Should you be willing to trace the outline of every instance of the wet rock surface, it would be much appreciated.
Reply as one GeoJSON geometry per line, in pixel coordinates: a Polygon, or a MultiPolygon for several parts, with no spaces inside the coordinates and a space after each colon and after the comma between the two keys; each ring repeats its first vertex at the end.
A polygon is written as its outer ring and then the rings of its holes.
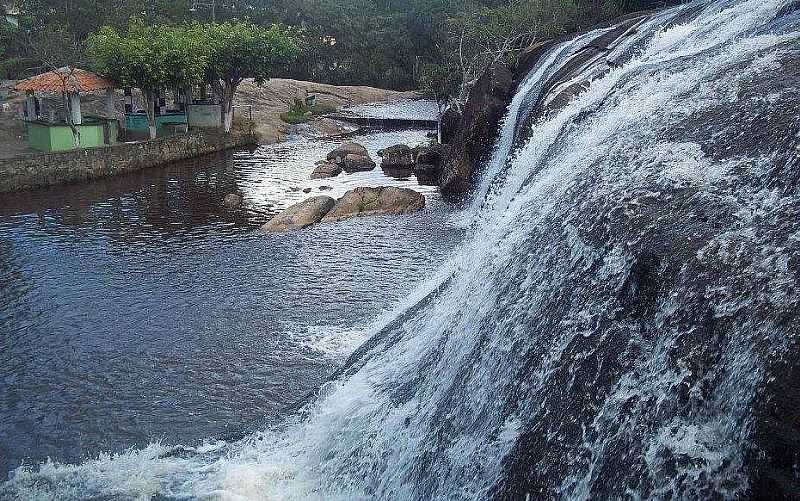
{"type": "Polygon", "coordinates": [[[515,87],[511,68],[499,63],[488,69],[478,80],[470,91],[457,131],[449,142],[452,146],[451,153],[444,163],[439,183],[443,195],[452,198],[458,198],[468,192],[473,184],[475,167],[482,161],[487,159],[498,136],[500,122],[513,95],[515,87]]]}
{"type": "Polygon", "coordinates": [[[425,207],[425,196],[411,189],[392,187],[361,187],[350,191],[337,201],[335,206],[321,221],[326,222],[333,222],[350,218],[374,215],[399,214],[406,214],[419,211],[425,207]]]}
{"type": "Polygon", "coordinates": [[[332,197],[319,195],[305,200],[289,207],[277,215],[262,227],[262,231],[269,233],[276,233],[308,227],[320,221],[334,206],[336,202],[332,197]]]}
{"type": "Polygon", "coordinates": [[[341,174],[343,170],[340,166],[333,162],[327,161],[320,161],[316,163],[315,168],[310,177],[312,179],[321,179],[326,178],[335,177],[341,174]]]}
{"type": "Polygon", "coordinates": [[[341,163],[341,167],[345,172],[349,173],[365,171],[371,171],[376,167],[376,163],[367,155],[347,154],[341,163]]]}

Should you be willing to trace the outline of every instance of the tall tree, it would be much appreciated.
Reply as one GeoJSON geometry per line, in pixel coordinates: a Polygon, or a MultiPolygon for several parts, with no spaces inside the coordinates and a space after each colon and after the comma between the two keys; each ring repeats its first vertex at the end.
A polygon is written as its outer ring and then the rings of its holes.
{"type": "Polygon", "coordinates": [[[156,26],[149,27],[137,21],[131,24],[126,35],[122,35],[112,28],[106,27],[89,37],[88,46],[98,72],[113,79],[123,86],[140,88],[144,97],[145,105],[151,139],[156,137],[155,101],[159,92],[166,88],[186,87],[202,81],[207,67],[205,40],[199,36],[199,31],[182,27],[156,26]]]}
{"type": "Polygon", "coordinates": [[[231,131],[233,112],[233,98],[240,83],[247,78],[253,78],[257,84],[261,84],[278,73],[285,71],[287,65],[300,51],[299,38],[295,30],[276,24],[265,28],[246,22],[227,22],[220,24],[195,25],[192,31],[198,39],[203,40],[207,62],[205,77],[222,100],[223,123],[225,132],[231,131]]]}

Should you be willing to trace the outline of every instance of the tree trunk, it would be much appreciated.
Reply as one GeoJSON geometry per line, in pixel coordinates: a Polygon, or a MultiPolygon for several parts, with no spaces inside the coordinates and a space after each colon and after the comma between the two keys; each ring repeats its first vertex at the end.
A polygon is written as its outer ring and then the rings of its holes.
{"type": "Polygon", "coordinates": [[[81,141],[80,138],[80,129],[75,125],[72,107],[72,102],[66,92],[62,92],[62,100],[65,111],[65,120],[71,131],[73,136],[73,144],[75,148],[80,148],[81,141]]]}
{"type": "Polygon", "coordinates": [[[232,128],[233,112],[233,98],[235,94],[236,85],[227,82],[223,90],[223,95],[224,127],[224,131],[229,134],[232,128]]]}
{"type": "Polygon", "coordinates": [[[155,139],[157,134],[155,119],[155,92],[152,90],[146,90],[142,90],[145,102],[145,111],[147,116],[150,139],[155,139]]]}

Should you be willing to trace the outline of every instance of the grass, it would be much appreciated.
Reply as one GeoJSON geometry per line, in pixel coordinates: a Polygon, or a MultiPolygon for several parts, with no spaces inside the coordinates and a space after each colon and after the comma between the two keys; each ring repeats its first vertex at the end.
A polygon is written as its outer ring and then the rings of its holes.
{"type": "Polygon", "coordinates": [[[280,115],[281,120],[287,123],[294,125],[305,123],[310,121],[316,116],[328,113],[335,112],[337,108],[335,106],[325,103],[317,103],[313,106],[306,105],[303,101],[296,99],[289,107],[288,111],[280,115]]]}

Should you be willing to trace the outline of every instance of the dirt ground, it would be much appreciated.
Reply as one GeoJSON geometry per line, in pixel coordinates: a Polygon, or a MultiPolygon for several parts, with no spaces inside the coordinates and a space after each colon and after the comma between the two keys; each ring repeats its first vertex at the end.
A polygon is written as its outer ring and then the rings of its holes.
{"type": "MultiPolygon", "coordinates": [[[[261,137],[261,142],[267,144],[281,141],[294,126],[287,124],[280,119],[280,114],[288,110],[288,106],[297,97],[313,94],[317,96],[317,102],[341,108],[347,106],[375,102],[387,102],[418,97],[415,92],[399,92],[363,86],[338,86],[286,79],[272,79],[259,88],[252,80],[245,80],[240,86],[234,101],[235,113],[241,120],[252,115],[256,131],[261,137]]],[[[9,158],[22,154],[33,152],[26,144],[26,133],[24,124],[17,118],[24,100],[23,96],[11,92],[0,105],[0,158],[9,158]]],[[[330,135],[346,132],[340,123],[324,118],[316,118],[302,127],[316,135],[330,135]]],[[[103,113],[105,104],[104,96],[84,96],[82,107],[85,113],[103,113]]],[[[0,82],[0,95],[6,96],[15,82],[0,82]]],[[[120,113],[124,109],[121,91],[117,100],[117,108],[120,113]]]]}

